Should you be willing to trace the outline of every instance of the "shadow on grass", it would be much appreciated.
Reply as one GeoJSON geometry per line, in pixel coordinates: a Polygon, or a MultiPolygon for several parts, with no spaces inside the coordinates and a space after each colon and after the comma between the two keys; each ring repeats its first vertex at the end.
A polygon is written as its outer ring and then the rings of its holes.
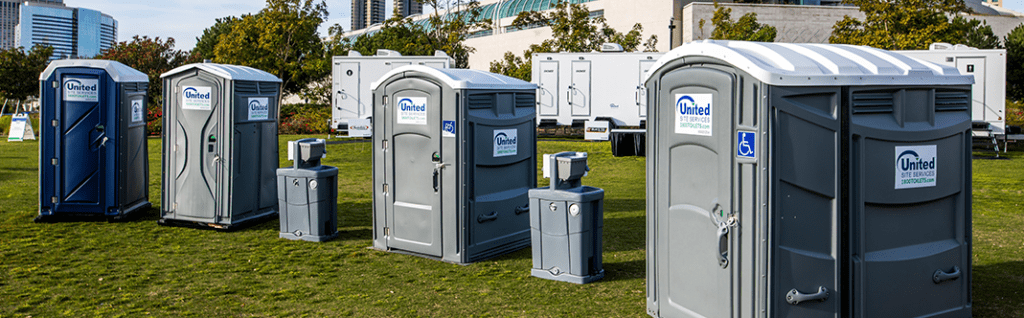
{"type": "Polygon", "coordinates": [[[637,279],[646,279],[646,261],[642,259],[638,260],[612,263],[604,263],[603,268],[605,271],[605,277],[601,280],[606,281],[634,280],[637,279]]]}
{"type": "Polygon", "coordinates": [[[973,281],[972,287],[973,301],[973,317],[1024,317],[1024,277],[1024,261],[1012,261],[973,267],[972,275],[973,281]]]}

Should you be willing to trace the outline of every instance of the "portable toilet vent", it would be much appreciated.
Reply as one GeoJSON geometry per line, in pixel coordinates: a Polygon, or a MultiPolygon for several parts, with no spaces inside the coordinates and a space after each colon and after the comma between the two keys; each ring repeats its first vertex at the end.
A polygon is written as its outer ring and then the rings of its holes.
{"type": "Polygon", "coordinates": [[[960,75],[955,68],[928,63],[892,52],[861,46],[817,44],[783,44],[729,41],[705,41],[683,44],[658,61],[646,82],[652,119],[647,124],[647,278],[647,309],[654,317],[734,317],[746,312],[761,317],[967,317],[971,316],[971,77],[960,75]]]}
{"type": "Polygon", "coordinates": [[[374,116],[373,192],[374,248],[417,255],[455,263],[470,263],[520,249],[530,245],[529,206],[528,190],[536,186],[535,85],[517,79],[481,71],[461,69],[437,69],[424,66],[407,66],[389,72],[373,85],[374,116]]]}
{"type": "Polygon", "coordinates": [[[226,230],[254,221],[276,216],[278,209],[276,174],[278,163],[277,115],[281,81],[273,75],[250,67],[209,63],[197,63],[179,67],[161,75],[164,81],[163,190],[160,224],[205,226],[226,230]]]}
{"type": "Polygon", "coordinates": [[[149,208],[149,168],[146,126],[148,76],[119,62],[103,60],[55,60],[40,75],[40,103],[41,107],[39,157],[39,215],[35,221],[47,221],[70,216],[105,216],[111,219],[120,219],[128,214],[149,208]]]}

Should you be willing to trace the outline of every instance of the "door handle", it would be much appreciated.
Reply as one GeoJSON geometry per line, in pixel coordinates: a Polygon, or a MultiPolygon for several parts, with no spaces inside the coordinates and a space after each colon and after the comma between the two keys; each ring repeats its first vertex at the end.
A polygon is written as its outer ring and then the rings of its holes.
{"type": "Polygon", "coordinates": [[[494,221],[498,219],[498,212],[496,211],[492,211],[492,212],[486,215],[479,215],[477,219],[478,223],[483,223],[491,221],[494,221]]]}
{"type": "Polygon", "coordinates": [[[638,106],[638,108],[641,104],[640,97],[640,88],[638,85],[635,92],[635,98],[636,106],[638,106]]]}
{"type": "Polygon", "coordinates": [[[439,170],[435,168],[433,172],[433,189],[435,194],[439,192],[439,170]]]}
{"type": "Polygon", "coordinates": [[[520,214],[529,212],[529,204],[522,206],[520,206],[515,208],[515,214],[518,215],[520,214]]]}
{"type": "Polygon", "coordinates": [[[719,227],[717,231],[718,243],[716,256],[718,257],[718,262],[719,266],[723,268],[727,268],[729,264],[729,258],[728,260],[729,252],[728,235],[730,231],[729,227],[726,223],[722,223],[719,227]]]}
{"type": "Polygon", "coordinates": [[[786,295],[786,299],[789,304],[793,305],[797,305],[804,302],[815,300],[822,302],[826,301],[829,296],[828,289],[823,286],[819,286],[818,292],[811,294],[805,294],[800,292],[795,288],[790,290],[786,295]]]}
{"type": "Polygon", "coordinates": [[[948,273],[941,270],[936,270],[933,275],[933,281],[936,285],[946,281],[956,280],[961,276],[961,272],[958,266],[954,266],[952,272],[948,273]]]}
{"type": "Polygon", "coordinates": [[[96,131],[100,132],[104,132],[105,130],[105,126],[101,124],[97,124],[95,127],[96,131]]]}

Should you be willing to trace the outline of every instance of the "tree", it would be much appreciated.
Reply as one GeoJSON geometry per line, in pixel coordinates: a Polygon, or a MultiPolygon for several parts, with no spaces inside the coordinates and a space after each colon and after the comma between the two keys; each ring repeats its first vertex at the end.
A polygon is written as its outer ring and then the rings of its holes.
{"type": "Polygon", "coordinates": [[[197,42],[192,52],[197,54],[203,59],[208,59],[213,60],[215,57],[215,45],[220,42],[222,36],[226,36],[230,33],[231,29],[241,18],[231,16],[216,19],[214,25],[204,30],[202,36],[196,38],[197,42]]]}
{"type": "Polygon", "coordinates": [[[1009,32],[1004,38],[1004,44],[1007,51],[1007,58],[1006,91],[1008,99],[1020,102],[1024,100],[1024,68],[1020,67],[1024,64],[1024,24],[1021,24],[1009,32]]]}
{"type": "MultiPolygon", "coordinates": [[[[622,46],[626,52],[636,51],[641,44],[643,27],[639,23],[635,24],[631,30],[626,33],[621,33],[610,27],[604,17],[591,18],[589,9],[585,5],[579,4],[571,4],[567,1],[562,0],[552,4],[552,10],[547,12],[533,11],[520,12],[513,22],[511,27],[523,29],[548,26],[552,31],[552,38],[537,44],[533,44],[523,52],[523,57],[518,57],[509,51],[505,53],[502,60],[490,62],[490,71],[529,81],[531,76],[532,68],[532,57],[534,53],[561,52],[586,52],[599,50],[604,43],[616,43],[622,46]]],[[[654,51],[657,43],[657,37],[653,35],[644,43],[645,47],[644,51],[654,51]]]]}
{"type": "Polygon", "coordinates": [[[925,49],[931,44],[937,42],[948,42],[954,44],[968,44],[968,39],[973,37],[973,45],[986,46],[992,36],[991,28],[973,20],[969,21],[957,15],[972,12],[962,0],[904,0],[900,1],[880,0],[843,0],[844,4],[858,6],[867,18],[863,21],[847,16],[834,25],[830,43],[864,45],[891,50],[902,50],[925,49]]]}
{"type": "Polygon", "coordinates": [[[991,27],[984,22],[974,19],[968,20],[961,16],[955,16],[951,22],[951,31],[944,42],[958,44],[964,44],[971,47],[982,49],[994,49],[1001,48],[1000,40],[994,33],[991,27]]]}
{"type": "MultiPolygon", "coordinates": [[[[721,6],[716,2],[714,5],[716,9],[712,18],[712,24],[716,27],[712,32],[711,39],[720,40],[738,40],[745,41],[774,42],[777,34],[777,31],[775,27],[757,23],[757,14],[753,12],[748,13],[742,16],[739,20],[734,22],[731,18],[731,13],[732,9],[721,6]]],[[[702,18],[698,23],[703,29],[704,21],[702,18]]]]}
{"type": "Polygon", "coordinates": [[[286,94],[298,94],[312,81],[317,80],[317,60],[324,58],[324,45],[321,40],[317,29],[328,16],[327,6],[323,0],[267,0],[267,6],[256,14],[244,16],[232,25],[231,30],[226,36],[221,36],[214,49],[216,62],[249,66],[269,72],[282,80],[282,92],[286,94]]]}
{"type": "Polygon", "coordinates": [[[149,84],[147,92],[148,99],[147,130],[152,134],[161,133],[160,120],[162,116],[162,81],[160,75],[172,69],[182,65],[201,61],[199,55],[185,51],[173,49],[175,41],[172,37],[163,42],[159,37],[153,38],[135,35],[130,41],[119,42],[102,54],[95,58],[100,59],[114,60],[131,67],[147,75],[149,79],[149,84]]]}
{"type": "Polygon", "coordinates": [[[27,52],[21,47],[11,48],[0,50],[0,96],[6,100],[15,100],[20,102],[31,96],[38,94],[39,90],[39,74],[46,68],[53,53],[54,49],[48,46],[36,46],[27,52]]]}
{"type": "Polygon", "coordinates": [[[352,46],[347,39],[343,36],[343,29],[338,23],[329,28],[329,34],[327,38],[323,43],[324,49],[324,53],[322,58],[308,60],[307,68],[312,72],[311,77],[313,78],[307,86],[300,91],[299,96],[313,104],[326,105],[330,105],[332,96],[331,87],[332,83],[331,76],[333,56],[339,56],[346,55],[352,46]]]}
{"type": "Polygon", "coordinates": [[[475,48],[464,45],[464,41],[474,32],[489,30],[491,21],[482,16],[479,4],[476,0],[465,1],[449,0],[423,0],[424,4],[435,8],[434,12],[427,18],[425,24],[413,23],[412,18],[403,18],[397,14],[385,21],[382,27],[377,33],[360,35],[352,45],[352,49],[366,55],[372,55],[379,49],[387,49],[396,51],[404,55],[433,55],[435,51],[442,51],[454,59],[455,68],[468,68],[469,53],[475,52],[475,48]]]}

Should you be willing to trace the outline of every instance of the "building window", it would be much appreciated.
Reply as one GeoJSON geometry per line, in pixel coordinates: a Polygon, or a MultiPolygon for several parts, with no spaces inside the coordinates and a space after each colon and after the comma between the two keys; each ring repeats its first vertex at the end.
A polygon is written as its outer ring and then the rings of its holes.
{"type": "Polygon", "coordinates": [[[602,9],[603,10],[599,10],[591,11],[589,14],[589,18],[592,19],[605,16],[604,15],[605,11],[602,9]]]}
{"type": "Polygon", "coordinates": [[[493,30],[489,29],[488,30],[484,30],[471,33],[467,38],[469,39],[474,38],[489,36],[493,34],[493,30]]]}

